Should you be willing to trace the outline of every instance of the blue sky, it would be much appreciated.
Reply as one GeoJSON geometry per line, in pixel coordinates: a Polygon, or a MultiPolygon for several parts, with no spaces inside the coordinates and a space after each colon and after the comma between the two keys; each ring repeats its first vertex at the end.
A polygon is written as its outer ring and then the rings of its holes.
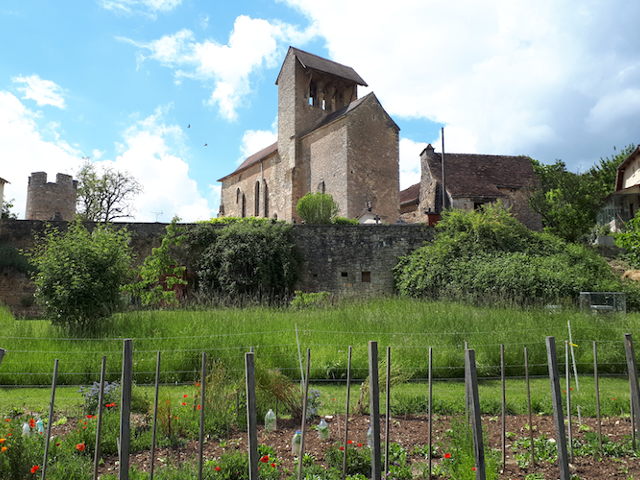
{"type": "Polygon", "coordinates": [[[5,198],[14,200],[14,211],[24,218],[27,180],[31,172],[46,171],[53,182],[56,172],[74,174],[87,156],[98,166],[109,166],[132,173],[144,186],[144,193],[136,199],[136,221],[168,221],[177,214],[186,222],[216,216],[219,202],[219,179],[234,170],[241,159],[275,141],[277,98],[276,76],[287,49],[291,45],[353,67],[370,85],[360,95],[373,91],[401,129],[401,188],[419,181],[418,153],[430,142],[440,149],[440,126],[444,126],[447,153],[527,154],[547,164],[561,158],[574,170],[584,170],[616,148],[640,141],[640,2],[623,0],[597,1],[459,0],[455,1],[401,0],[392,3],[351,0],[263,0],[224,2],[193,0],[2,0],[0,12],[0,176],[12,183],[5,186],[5,198]]]}

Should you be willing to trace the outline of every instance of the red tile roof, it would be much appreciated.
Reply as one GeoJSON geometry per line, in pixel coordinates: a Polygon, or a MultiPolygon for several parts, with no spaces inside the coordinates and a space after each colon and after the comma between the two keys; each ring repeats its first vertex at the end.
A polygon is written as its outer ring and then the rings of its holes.
{"type": "Polygon", "coordinates": [[[217,181],[221,181],[234,174],[249,167],[250,166],[264,159],[268,156],[276,152],[277,152],[277,141],[275,143],[261,150],[245,159],[243,162],[233,173],[221,178],[217,181]]]}
{"type": "Polygon", "coordinates": [[[400,199],[400,205],[404,205],[412,203],[419,203],[420,186],[420,182],[419,182],[401,191],[399,195],[400,199]]]}
{"type": "MultiPolygon", "coordinates": [[[[290,46],[289,51],[294,53],[299,62],[301,63],[304,68],[308,68],[349,80],[363,86],[368,86],[366,82],[357,74],[353,68],[338,63],[318,56],[298,49],[290,46]]],[[[278,80],[276,80],[276,84],[278,84],[278,80]]]]}

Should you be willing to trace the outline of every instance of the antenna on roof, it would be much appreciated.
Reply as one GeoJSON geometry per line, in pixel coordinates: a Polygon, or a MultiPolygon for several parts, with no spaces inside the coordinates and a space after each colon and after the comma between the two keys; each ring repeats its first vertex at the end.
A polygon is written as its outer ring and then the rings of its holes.
{"type": "Polygon", "coordinates": [[[162,215],[163,215],[163,211],[159,211],[161,212],[149,212],[156,215],[156,219],[155,222],[158,223],[158,217],[162,215]]]}

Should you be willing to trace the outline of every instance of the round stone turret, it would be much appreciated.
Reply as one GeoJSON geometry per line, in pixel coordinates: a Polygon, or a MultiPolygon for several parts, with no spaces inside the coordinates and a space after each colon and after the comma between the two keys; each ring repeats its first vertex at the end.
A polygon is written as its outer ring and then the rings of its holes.
{"type": "Polygon", "coordinates": [[[73,221],[76,212],[77,192],[77,181],[73,180],[72,176],[60,173],[56,174],[56,183],[47,183],[47,172],[34,172],[29,178],[27,195],[26,214],[25,219],[30,220],[55,221],[73,221]]]}

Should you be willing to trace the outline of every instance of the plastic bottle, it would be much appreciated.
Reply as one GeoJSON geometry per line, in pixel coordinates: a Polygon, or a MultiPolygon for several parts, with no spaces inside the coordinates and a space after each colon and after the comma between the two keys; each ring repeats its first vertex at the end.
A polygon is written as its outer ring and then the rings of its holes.
{"type": "Polygon", "coordinates": [[[37,423],[36,421],[36,426],[38,434],[44,434],[44,427],[42,419],[38,418],[37,423]]]}
{"type": "Polygon", "coordinates": [[[22,435],[25,436],[30,436],[30,427],[28,423],[26,422],[23,423],[22,431],[22,435]]]}
{"type": "Polygon", "coordinates": [[[301,431],[297,430],[292,439],[291,444],[291,448],[292,454],[298,456],[300,455],[301,445],[301,431]]]}
{"type": "Polygon", "coordinates": [[[367,432],[367,443],[369,447],[369,448],[373,448],[372,428],[370,425],[367,432]]]}
{"type": "Polygon", "coordinates": [[[272,409],[269,409],[269,410],[265,416],[265,431],[267,432],[271,432],[276,430],[277,428],[277,419],[275,414],[272,409]]]}
{"type": "Polygon", "coordinates": [[[324,418],[322,418],[317,428],[318,434],[318,438],[321,440],[329,440],[330,436],[330,432],[329,427],[324,418]]]}

